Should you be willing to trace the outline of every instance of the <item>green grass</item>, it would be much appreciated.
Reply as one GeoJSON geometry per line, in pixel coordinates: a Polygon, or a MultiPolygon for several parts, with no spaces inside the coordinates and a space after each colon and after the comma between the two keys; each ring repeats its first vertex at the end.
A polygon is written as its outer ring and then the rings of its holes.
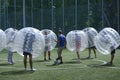
{"type": "MultiPolygon", "coordinates": [[[[33,60],[33,65],[37,70],[34,72],[28,71],[24,71],[23,64],[23,57],[16,53],[13,54],[13,58],[16,64],[12,65],[7,64],[7,52],[4,50],[0,52],[0,80],[119,80],[120,78],[120,50],[116,50],[115,58],[114,61],[114,65],[112,66],[101,66],[102,63],[106,61],[107,63],[110,59],[110,55],[104,55],[97,52],[97,58],[94,58],[94,54],[90,55],[93,57],[90,59],[86,59],[86,58],[88,55],[88,50],[86,50],[80,53],[81,61],[81,63],[77,63],[76,60],[77,56],[76,53],[72,52],[67,51],[69,50],[64,50],[63,53],[63,58],[64,64],[60,65],[53,66],[53,60],[49,61],[43,61],[43,54],[42,54],[38,57],[34,59],[33,60]]],[[[57,51],[56,49],[51,52],[51,58],[53,59],[57,57],[57,51]]],[[[29,62],[27,65],[29,69],[29,62]]]]}

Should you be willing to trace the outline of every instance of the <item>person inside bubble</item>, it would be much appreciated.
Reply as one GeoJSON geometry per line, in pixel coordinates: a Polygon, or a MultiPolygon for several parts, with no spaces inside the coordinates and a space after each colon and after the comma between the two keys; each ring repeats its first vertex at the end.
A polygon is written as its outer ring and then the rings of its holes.
{"type": "Polygon", "coordinates": [[[58,35],[58,41],[56,41],[58,44],[58,48],[57,52],[58,56],[54,61],[54,64],[52,65],[54,65],[58,64],[58,61],[59,59],[60,61],[59,65],[60,64],[63,64],[62,56],[62,52],[63,50],[66,46],[66,40],[65,35],[63,35],[61,30],[59,30],[58,35]]]}
{"type": "Polygon", "coordinates": [[[116,51],[112,45],[110,48],[111,51],[110,56],[111,54],[110,62],[109,62],[106,64],[113,65],[113,63],[115,52],[116,51]]]}
{"type": "Polygon", "coordinates": [[[90,46],[94,44],[93,40],[91,36],[91,34],[90,36],[88,31],[87,35],[88,33],[88,40],[89,38],[88,43],[88,55],[87,59],[91,58],[91,53],[93,49],[93,51],[96,59],[96,56],[97,58],[96,53],[95,46],[90,46]]]}
{"type": "Polygon", "coordinates": [[[50,41],[50,38],[47,33],[47,31],[45,31],[44,34],[45,42],[44,55],[44,61],[46,61],[46,54],[48,51],[48,60],[51,60],[50,55],[51,55],[50,48],[50,43],[49,45],[50,41]]]}
{"type": "MultiPolygon", "coordinates": [[[[13,29],[13,30],[10,34],[8,30],[5,31],[7,39],[7,45],[9,45],[10,43],[14,43],[14,41],[16,34],[16,29],[13,29]],[[8,35],[7,36],[7,34],[8,34],[8,35]]],[[[7,46],[8,58],[8,64],[14,64],[13,57],[13,52],[11,51],[11,47],[9,46],[10,47],[7,46]]]]}
{"type": "MultiPolygon", "coordinates": [[[[115,52],[115,47],[114,49],[115,44],[113,43],[112,42],[109,36],[107,35],[103,35],[106,39],[105,43],[107,44],[111,44],[110,51],[111,51],[110,54],[111,55],[110,62],[107,63],[108,65],[112,65],[113,63],[115,52]]],[[[104,34],[106,34],[105,31],[104,34]]]]}
{"type": "Polygon", "coordinates": [[[80,44],[81,40],[80,36],[78,36],[77,32],[75,35],[75,44],[76,52],[78,60],[76,61],[80,62],[80,55],[79,54],[81,45],[80,47],[80,44]]]}
{"type": "Polygon", "coordinates": [[[93,51],[96,59],[97,55],[96,57],[96,51],[95,46],[91,47],[90,48],[90,44],[88,40],[88,47],[89,45],[88,50],[88,55],[87,59],[90,59],[91,57],[91,53],[93,49],[93,51]]]}
{"type": "Polygon", "coordinates": [[[27,69],[27,56],[29,56],[30,71],[31,70],[32,71],[36,70],[33,68],[32,55],[32,50],[33,52],[32,47],[32,45],[35,40],[35,34],[31,32],[27,32],[29,33],[26,33],[24,41],[23,49],[24,61],[24,67],[26,71],[27,69]]]}

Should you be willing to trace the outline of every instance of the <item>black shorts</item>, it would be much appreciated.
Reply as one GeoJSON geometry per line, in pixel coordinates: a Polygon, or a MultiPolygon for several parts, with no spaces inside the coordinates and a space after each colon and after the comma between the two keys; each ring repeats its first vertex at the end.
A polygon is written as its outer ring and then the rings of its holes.
{"type": "Polygon", "coordinates": [[[23,55],[31,55],[31,53],[27,52],[23,52],[23,55]]]}
{"type": "Polygon", "coordinates": [[[115,54],[115,50],[116,49],[112,50],[111,54],[115,54]]]}

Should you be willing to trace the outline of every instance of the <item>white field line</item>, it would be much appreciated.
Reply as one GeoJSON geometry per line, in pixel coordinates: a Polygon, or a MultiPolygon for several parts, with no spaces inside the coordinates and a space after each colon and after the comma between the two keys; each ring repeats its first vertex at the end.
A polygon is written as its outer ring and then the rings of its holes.
{"type": "Polygon", "coordinates": [[[102,62],[102,64],[106,64],[107,62],[103,60],[95,59],[93,60],[96,61],[102,62]]]}
{"type": "MultiPolygon", "coordinates": [[[[82,66],[78,67],[74,67],[62,68],[55,68],[57,67],[53,68],[41,68],[36,70],[61,70],[74,69],[82,69],[89,68],[87,65],[83,64],[82,64],[84,66],[80,67],[82,66]]],[[[24,68],[11,66],[12,67],[8,66],[0,66],[0,68],[11,69],[20,70],[24,70],[24,68]]],[[[98,61],[103,63],[104,64],[108,63],[107,62],[103,60],[94,59],[94,61],[98,61]]],[[[120,69],[119,67],[104,67],[107,68],[120,69]]],[[[19,60],[17,61],[21,61],[23,60],[19,60]]],[[[65,65],[67,64],[62,64],[65,65]]],[[[69,65],[68,63],[67,65],[69,65]]],[[[2,58],[2,60],[3,60],[3,59],[2,58]]],[[[6,60],[7,60],[7,59],[6,58],[6,60]]],[[[81,63],[80,62],[80,64],[81,64],[81,63]]],[[[79,64],[78,63],[78,65],[79,65],[79,64]]]]}
{"type": "MultiPolygon", "coordinates": [[[[109,67],[106,66],[105,68],[111,68],[116,69],[120,69],[120,67],[115,67],[109,66],[111,67],[107,66],[109,67]]],[[[102,63],[104,64],[108,63],[107,62],[103,60],[100,60],[96,59],[96,61],[104,62],[102,63]]]]}
{"type": "MultiPolygon", "coordinates": [[[[84,66],[82,67],[76,67],[64,68],[45,68],[35,69],[38,70],[61,70],[74,69],[82,69],[88,66],[84,66]]],[[[20,70],[24,70],[24,68],[16,67],[12,67],[4,66],[0,66],[0,68],[9,69],[20,70]]],[[[28,68],[28,70],[29,70],[29,69],[28,68]]]]}

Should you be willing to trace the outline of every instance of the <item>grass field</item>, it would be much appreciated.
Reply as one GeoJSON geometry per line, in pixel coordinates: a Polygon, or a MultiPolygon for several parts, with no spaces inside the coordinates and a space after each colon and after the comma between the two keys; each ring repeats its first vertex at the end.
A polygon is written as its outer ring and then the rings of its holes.
{"type": "MultiPolygon", "coordinates": [[[[88,50],[86,50],[80,53],[81,61],[81,63],[76,62],[76,57],[77,57],[75,53],[73,52],[69,52],[68,50],[64,50],[63,53],[63,58],[64,64],[53,66],[53,60],[49,61],[43,61],[43,54],[42,54],[37,58],[33,59],[33,65],[36,70],[35,72],[29,71],[24,71],[23,64],[23,57],[16,53],[13,54],[13,58],[15,62],[15,64],[11,65],[10,66],[7,62],[7,52],[4,50],[0,52],[0,80],[119,80],[120,78],[120,50],[116,50],[116,56],[115,54],[114,64],[111,66],[107,65],[101,66],[101,65],[110,60],[110,55],[104,55],[97,52],[97,58],[94,58],[94,54],[92,54],[92,58],[90,59],[86,59],[86,58],[88,55],[88,50]]],[[[57,57],[56,49],[52,51],[51,58],[53,59],[57,57]]],[[[29,69],[29,64],[27,64],[27,65],[29,69]]]]}

